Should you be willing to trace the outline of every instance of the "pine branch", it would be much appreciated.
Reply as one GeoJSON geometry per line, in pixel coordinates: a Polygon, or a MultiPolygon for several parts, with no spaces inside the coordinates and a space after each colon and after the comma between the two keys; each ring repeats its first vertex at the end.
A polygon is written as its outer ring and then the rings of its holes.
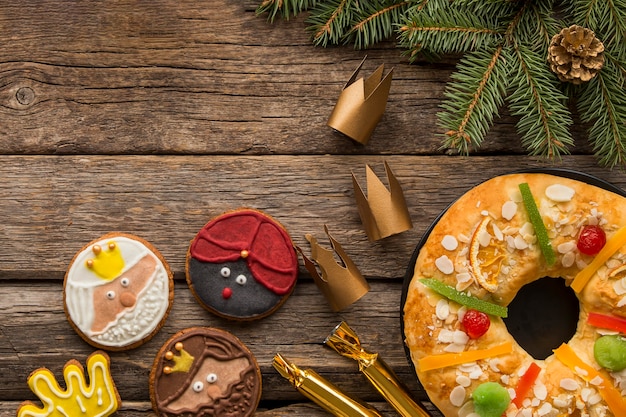
{"type": "Polygon", "coordinates": [[[375,44],[390,38],[396,31],[396,22],[400,21],[406,12],[411,2],[405,0],[395,1],[388,1],[369,1],[361,3],[362,8],[359,15],[352,24],[352,27],[348,34],[348,41],[354,43],[356,49],[365,49],[375,44]]]}
{"type": "Polygon", "coordinates": [[[511,114],[520,118],[516,126],[518,131],[522,136],[522,144],[531,155],[537,155],[553,159],[559,159],[562,154],[569,154],[568,147],[573,145],[573,140],[569,131],[572,121],[566,104],[567,98],[558,87],[558,81],[555,75],[551,73],[545,64],[545,56],[539,54],[523,45],[514,45],[512,55],[512,65],[515,70],[511,75],[511,92],[508,99],[511,114]]]}
{"type": "Polygon", "coordinates": [[[471,150],[479,148],[487,132],[504,101],[510,68],[507,62],[509,58],[501,46],[494,46],[490,49],[484,49],[466,54],[457,67],[457,72],[452,75],[452,80],[446,87],[445,95],[446,99],[442,105],[445,111],[438,114],[439,124],[446,132],[442,148],[456,148],[460,154],[467,155],[471,150]]]}
{"type": "Polygon", "coordinates": [[[320,0],[263,0],[257,8],[256,11],[258,15],[266,13],[268,14],[268,21],[273,22],[276,17],[280,15],[282,18],[287,19],[311,8],[315,6],[320,0]]]}
{"type": "Polygon", "coordinates": [[[358,0],[331,0],[320,3],[312,9],[311,14],[307,21],[309,25],[308,30],[313,33],[313,44],[325,47],[330,44],[339,44],[345,41],[345,35],[349,30],[354,15],[358,13],[358,0]]]}
{"type": "Polygon", "coordinates": [[[624,94],[625,77],[614,63],[614,59],[607,59],[604,67],[596,77],[582,86],[580,93],[578,104],[582,122],[594,122],[589,131],[590,140],[594,145],[594,150],[601,164],[612,168],[616,166],[626,167],[626,98],[624,94]]]}
{"type": "Polygon", "coordinates": [[[553,16],[555,0],[538,2],[527,2],[521,13],[514,29],[510,34],[515,38],[514,41],[518,44],[527,45],[537,50],[541,50],[541,53],[547,54],[547,48],[553,36],[559,32],[564,25],[553,16]]]}
{"type": "Polygon", "coordinates": [[[406,20],[400,30],[399,41],[400,47],[408,50],[414,61],[417,57],[417,53],[424,49],[433,54],[458,53],[479,49],[488,44],[496,43],[503,33],[496,19],[480,16],[470,13],[456,13],[441,10],[435,18],[426,13],[417,13],[410,16],[410,20],[406,20]]]}

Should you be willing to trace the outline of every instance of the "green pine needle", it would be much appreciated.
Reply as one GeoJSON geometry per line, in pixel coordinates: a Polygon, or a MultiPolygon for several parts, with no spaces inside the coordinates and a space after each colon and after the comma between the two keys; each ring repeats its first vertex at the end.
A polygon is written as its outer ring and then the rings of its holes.
{"type": "Polygon", "coordinates": [[[594,122],[589,131],[590,142],[594,143],[594,150],[601,164],[609,167],[626,166],[626,112],[625,79],[624,74],[612,59],[607,59],[604,67],[595,78],[582,86],[578,104],[579,111],[583,122],[594,122]]]}
{"type": "Polygon", "coordinates": [[[545,64],[544,54],[540,55],[524,46],[519,45],[513,53],[511,63],[514,69],[511,75],[511,92],[508,98],[511,114],[520,117],[516,127],[522,136],[522,144],[531,155],[542,155],[556,160],[563,154],[569,154],[568,148],[574,144],[568,129],[573,122],[566,104],[567,98],[558,87],[558,83],[545,64]]]}
{"type": "Polygon", "coordinates": [[[488,17],[484,18],[473,13],[463,14],[450,14],[445,10],[441,10],[435,18],[425,13],[419,13],[411,16],[411,19],[404,22],[399,34],[399,46],[410,51],[413,61],[419,57],[415,54],[425,46],[431,54],[457,53],[478,49],[488,44],[493,44],[495,40],[502,38],[504,31],[499,27],[496,19],[488,17]]]}
{"type": "Polygon", "coordinates": [[[396,29],[395,23],[399,21],[405,14],[411,2],[405,0],[397,1],[376,1],[372,0],[360,3],[361,7],[358,14],[352,22],[350,31],[347,35],[348,42],[353,42],[356,49],[365,49],[378,43],[390,38],[395,33],[396,29]]]}
{"type": "Polygon", "coordinates": [[[503,104],[507,86],[510,69],[508,64],[509,58],[499,45],[490,50],[482,49],[478,51],[467,53],[459,64],[457,72],[452,75],[453,80],[448,84],[445,93],[446,99],[442,105],[445,111],[438,114],[439,124],[445,131],[444,147],[457,149],[461,154],[467,155],[472,150],[478,149],[492,123],[493,117],[498,114],[498,110],[503,104]]]}
{"type": "Polygon", "coordinates": [[[326,47],[330,44],[335,45],[345,43],[346,35],[350,28],[350,24],[353,19],[353,15],[357,13],[358,3],[356,0],[332,0],[318,3],[313,9],[307,21],[309,25],[308,29],[312,34],[313,41],[315,45],[326,47]]]}
{"type": "Polygon", "coordinates": [[[288,1],[280,0],[263,0],[261,4],[257,8],[256,12],[258,15],[268,13],[268,18],[272,23],[277,16],[287,19],[311,8],[315,6],[318,1],[316,0],[292,0],[288,1]]]}

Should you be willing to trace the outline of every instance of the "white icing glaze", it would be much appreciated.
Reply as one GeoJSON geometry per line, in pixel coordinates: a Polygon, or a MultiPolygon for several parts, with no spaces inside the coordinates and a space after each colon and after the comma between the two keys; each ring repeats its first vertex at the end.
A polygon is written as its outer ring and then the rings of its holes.
{"type": "Polygon", "coordinates": [[[140,241],[121,236],[114,236],[93,243],[104,247],[108,242],[113,241],[117,244],[123,257],[125,266],[122,273],[130,268],[147,254],[156,260],[156,269],[148,284],[137,296],[136,304],[129,310],[123,312],[101,332],[95,333],[90,330],[94,319],[93,292],[96,287],[107,283],[86,266],[86,261],[94,256],[91,244],[77,255],[67,274],[65,289],[65,300],[69,317],[82,333],[102,346],[119,347],[128,346],[149,336],[167,313],[169,305],[169,278],[167,270],[159,258],[140,241]]]}

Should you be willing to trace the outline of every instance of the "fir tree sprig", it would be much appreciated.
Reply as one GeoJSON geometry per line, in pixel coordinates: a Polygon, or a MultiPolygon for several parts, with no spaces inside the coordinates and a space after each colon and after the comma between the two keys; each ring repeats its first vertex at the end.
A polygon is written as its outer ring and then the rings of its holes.
{"type": "Polygon", "coordinates": [[[600,165],[626,167],[626,0],[374,0],[365,2],[357,0],[264,0],[258,9],[258,13],[267,13],[270,21],[279,15],[287,18],[306,11],[310,14],[307,20],[314,44],[322,46],[351,43],[357,48],[367,48],[381,41],[394,38],[412,63],[423,57],[434,59],[445,54],[463,54],[445,90],[438,123],[442,131],[442,146],[466,154],[479,149],[500,108],[506,104],[512,115],[518,118],[516,125],[522,144],[529,154],[555,159],[570,152],[573,140],[569,130],[573,119],[567,102],[574,100],[582,121],[590,126],[589,138],[600,165]],[[559,80],[546,62],[549,44],[553,36],[573,24],[591,29],[604,44],[605,66],[594,78],[580,86],[569,86],[559,80]]]}
{"type": "Polygon", "coordinates": [[[578,108],[583,122],[593,123],[589,133],[589,139],[594,145],[594,150],[600,159],[600,163],[607,166],[626,166],[626,103],[624,77],[623,70],[620,77],[620,70],[613,59],[608,59],[603,69],[596,78],[595,82],[585,84],[581,86],[578,103],[578,108]]]}
{"type": "Polygon", "coordinates": [[[461,61],[458,71],[452,75],[452,80],[446,87],[445,95],[447,99],[441,106],[446,110],[438,114],[440,125],[444,127],[446,136],[443,142],[443,147],[457,149],[461,154],[466,154],[472,149],[479,148],[483,139],[490,127],[494,116],[498,115],[498,110],[503,104],[506,91],[507,79],[510,70],[501,46],[497,46],[490,50],[480,50],[466,54],[461,61]]]}

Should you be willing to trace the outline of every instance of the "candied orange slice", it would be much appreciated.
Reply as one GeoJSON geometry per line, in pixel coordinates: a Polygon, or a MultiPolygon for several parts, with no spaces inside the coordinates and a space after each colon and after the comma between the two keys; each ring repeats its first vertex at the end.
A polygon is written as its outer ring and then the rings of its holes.
{"type": "Polygon", "coordinates": [[[506,251],[503,246],[504,241],[499,241],[489,234],[487,227],[491,221],[491,217],[484,217],[478,225],[471,238],[470,243],[469,259],[470,267],[478,283],[489,292],[496,292],[498,285],[498,276],[504,260],[506,251]]]}

